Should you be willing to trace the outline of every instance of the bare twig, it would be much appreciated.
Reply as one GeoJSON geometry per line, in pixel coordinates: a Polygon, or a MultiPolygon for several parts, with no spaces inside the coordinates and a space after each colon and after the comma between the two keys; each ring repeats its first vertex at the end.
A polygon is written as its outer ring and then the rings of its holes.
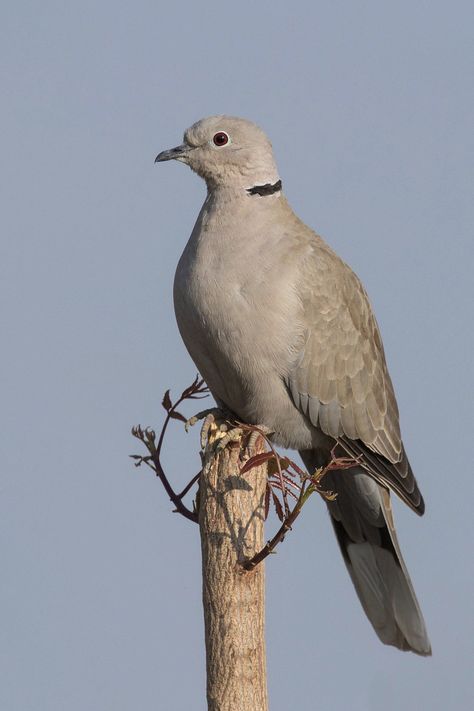
{"type": "Polygon", "coordinates": [[[197,483],[201,475],[201,471],[199,471],[190,481],[185,487],[180,494],[177,495],[179,499],[181,499],[185,496],[195,483],[197,483]]]}
{"type": "Polygon", "coordinates": [[[294,462],[286,457],[280,457],[269,441],[265,433],[261,429],[250,426],[244,426],[249,429],[258,431],[270,446],[271,451],[253,457],[247,461],[241,469],[241,475],[264,462],[268,463],[268,474],[267,493],[265,499],[265,516],[268,515],[270,496],[273,501],[277,515],[282,524],[276,533],[258,553],[242,564],[245,570],[252,570],[270,554],[275,550],[276,546],[284,540],[286,534],[291,528],[309,497],[315,492],[319,493],[327,502],[336,499],[336,494],[321,487],[321,481],[328,472],[335,469],[347,469],[355,466],[359,463],[358,459],[336,456],[336,446],[331,452],[331,458],[327,465],[317,470],[311,475],[304,471],[294,462]],[[297,500],[293,508],[289,510],[286,497],[287,493],[297,500]],[[285,511],[275,492],[275,488],[281,492],[285,511]],[[290,486],[300,493],[297,497],[292,491],[286,486],[290,486]],[[295,475],[299,477],[300,483],[294,482],[295,475]],[[270,468],[273,463],[274,471],[270,468]]]}
{"type": "Polygon", "coordinates": [[[297,503],[291,512],[288,517],[286,517],[277,532],[272,539],[268,541],[266,545],[253,557],[243,563],[243,568],[248,571],[252,570],[268,556],[284,538],[287,532],[291,529],[292,525],[301,512],[302,504],[300,505],[298,501],[297,503]]]}
{"type": "Polygon", "coordinates": [[[155,431],[150,428],[143,428],[139,425],[132,428],[132,434],[143,443],[149,452],[149,456],[131,455],[137,467],[144,463],[152,469],[160,480],[175,508],[175,512],[196,523],[198,522],[197,513],[187,508],[182,500],[194,484],[198,481],[200,473],[195,476],[179,494],[175,492],[166,475],[161,464],[160,457],[164,439],[170,420],[176,419],[186,423],[186,419],[177,409],[182,402],[191,399],[201,399],[207,396],[208,389],[203,380],[197,376],[192,384],[186,388],[174,404],[171,400],[169,390],[165,392],[162,403],[167,413],[157,444],[155,431]]]}

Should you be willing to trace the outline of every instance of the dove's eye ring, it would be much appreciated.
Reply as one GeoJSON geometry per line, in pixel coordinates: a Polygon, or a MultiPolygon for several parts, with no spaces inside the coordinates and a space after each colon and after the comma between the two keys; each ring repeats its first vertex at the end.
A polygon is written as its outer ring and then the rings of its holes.
{"type": "Polygon", "coordinates": [[[218,147],[222,147],[226,145],[229,141],[229,137],[228,134],[223,131],[219,131],[214,135],[212,140],[213,140],[214,145],[218,147]]]}

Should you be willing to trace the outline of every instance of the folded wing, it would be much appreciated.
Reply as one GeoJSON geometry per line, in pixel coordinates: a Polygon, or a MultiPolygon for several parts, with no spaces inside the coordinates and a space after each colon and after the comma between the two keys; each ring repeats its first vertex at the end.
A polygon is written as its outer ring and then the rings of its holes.
{"type": "Polygon", "coordinates": [[[304,341],[297,355],[294,367],[288,378],[288,385],[296,406],[308,417],[312,424],[339,442],[348,455],[361,458],[361,464],[376,481],[392,489],[412,508],[421,515],[424,510],[424,504],[402,444],[397,403],[387,367],[379,330],[366,293],[359,280],[349,267],[323,243],[317,240],[313,255],[306,265],[301,284],[304,341]]]}

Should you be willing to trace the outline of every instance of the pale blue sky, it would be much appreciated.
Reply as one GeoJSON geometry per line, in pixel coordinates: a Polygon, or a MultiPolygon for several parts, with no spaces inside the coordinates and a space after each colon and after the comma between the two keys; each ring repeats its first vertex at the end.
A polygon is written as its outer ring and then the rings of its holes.
{"type": "MultiPolygon", "coordinates": [[[[0,485],[1,555],[0,607],[2,618],[0,708],[5,711],[112,711],[206,709],[198,529],[175,515],[151,473],[134,469],[127,455],[138,450],[128,431],[136,423],[160,425],[162,390],[180,391],[196,374],[175,326],[171,295],[174,269],[204,197],[204,184],[181,164],[153,165],[155,154],[180,142],[184,128],[203,116],[219,112],[240,115],[259,122],[272,139],[285,190],[295,210],[349,262],[364,281],[376,311],[399,401],[405,442],[428,507],[422,520],[397,501],[395,511],[401,545],[427,620],[435,655],[427,660],[381,646],[365,618],[345,570],[323,504],[314,499],[267,569],[267,632],[271,711],[326,709],[464,711],[472,702],[473,609],[472,524],[472,365],[473,103],[472,2],[260,2],[256,3],[64,2],[18,0],[3,5],[0,16],[1,130],[1,425],[3,472],[0,485]]],[[[176,423],[169,438],[166,461],[176,481],[187,481],[198,468],[198,431],[186,435],[176,423]]]]}

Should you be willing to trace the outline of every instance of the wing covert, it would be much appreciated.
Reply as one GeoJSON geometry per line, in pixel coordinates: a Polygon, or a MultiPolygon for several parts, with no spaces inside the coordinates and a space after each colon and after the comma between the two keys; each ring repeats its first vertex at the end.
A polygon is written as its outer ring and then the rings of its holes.
{"type": "Polygon", "coordinates": [[[293,369],[288,378],[288,385],[296,406],[307,416],[313,425],[340,442],[350,456],[361,456],[363,465],[378,482],[391,487],[411,506],[420,512],[422,500],[402,445],[397,403],[387,366],[379,330],[366,293],[358,278],[347,265],[322,242],[317,241],[313,256],[306,266],[301,294],[304,332],[304,337],[293,369]]]}

